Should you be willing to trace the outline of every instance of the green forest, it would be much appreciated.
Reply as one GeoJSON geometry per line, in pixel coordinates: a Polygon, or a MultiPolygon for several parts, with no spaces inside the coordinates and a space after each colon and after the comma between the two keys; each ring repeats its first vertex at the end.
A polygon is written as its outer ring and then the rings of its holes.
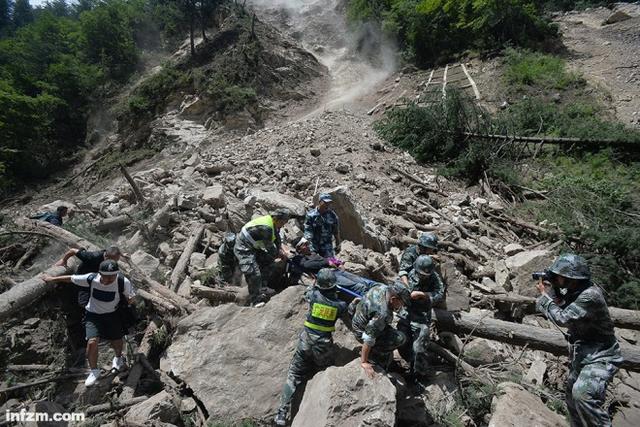
{"type": "Polygon", "coordinates": [[[0,0],[0,136],[0,195],[19,185],[47,178],[53,172],[74,161],[76,153],[85,142],[87,117],[92,105],[113,93],[138,71],[141,50],[158,50],[197,31],[212,21],[221,0],[81,0],[72,3],[65,0],[53,0],[40,7],[32,7],[28,0],[0,0]]]}

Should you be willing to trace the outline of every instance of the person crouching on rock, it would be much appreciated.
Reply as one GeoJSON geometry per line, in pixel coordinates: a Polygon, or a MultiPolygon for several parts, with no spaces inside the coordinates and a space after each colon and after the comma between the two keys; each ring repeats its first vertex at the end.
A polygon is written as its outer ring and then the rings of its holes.
{"type": "Polygon", "coordinates": [[[349,308],[345,302],[339,300],[336,290],[336,276],[333,270],[325,268],[318,272],[315,285],[307,291],[305,298],[309,305],[309,311],[294,355],[289,368],[285,385],[281,397],[281,403],[274,421],[277,426],[285,426],[292,399],[297,387],[316,372],[333,364],[333,341],[332,334],[335,329],[335,324],[338,318],[348,322],[348,316],[349,308]]]}
{"type": "Polygon", "coordinates": [[[370,358],[386,368],[391,362],[394,350],[404,345],[408,338],[404,333],[395,329],[391,325],[393,318],[393,313],[399,311],[404,306],[410,305],[411,299],[410,292],[403,284],[396,284],[390,285],[380,285],[369,290],[362,298],[357,304],[352,320],[353,331],[356,339],[363,344],[361,352],[361,366],[370,378],[374,378],[375,371],[370,358]]]}
{"type": "Polygon", "coordinates": [[[121,370],[126,366],[126,361],[122,355],[124,330],[123,321],[117,309],[122,298],[130,305],[135,295],[135,291],[129,280],[123,277],[118,281],[119,267],[116,261],[106,260],[100,264],[98,273],[91,273],[82,275],[60,276],[54,277],[46,276],[42,279],[48,283],[60,283],[69,282],[82,287],[89,288],[89,297],[86,307],[86,320],[85,324],[87,344],[86,349],[86,354],[91,371],[85,382],[85,386],[92,386],[100,376],[100,370],[97,366],[98,356],[98,343],[100,338],[108,340],[115,353],[112,365],[112,369],[121,370]]]}

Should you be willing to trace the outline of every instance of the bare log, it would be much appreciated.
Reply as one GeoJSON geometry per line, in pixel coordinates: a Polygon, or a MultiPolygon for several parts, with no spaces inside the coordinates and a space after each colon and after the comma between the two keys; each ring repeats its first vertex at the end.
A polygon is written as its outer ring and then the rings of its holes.
{"type": "MultiPolygon", "coordinates": [[[[434,316],[438,329],[459,334],[464,333],[483,338],[520,346],[526,345],[530,349],[543,351],[558,355],[568,355],[567,341],[559,330],[547,329],[488,318],[478,315],[463,312],[454,313],[438,309],[434,309],[434,316]]],[[[640,347],[620,343],[624,360],[621,368],[640,373],[640,347]]]]}
{"type": "MultiPolygon", "coordinates": [[[[172,210],[176,203],[176,198],[174,197],[167,202],[163,208],[162,208],[153,215],[150,222],[146,227],[145,233],[152,235],[159,226],[166,225],[169,219],[169,212],[172,210]]],[[[135,249],[142,245],[145,237],[143,232],[139,231],[132,237],[126,245],[129,248],[135,249]]]]}
{"type": "Polygon", "coordinates": [[[139,396],[126,401],[109,402],[107,403],[91,406],[84,410],[86,415],[93,415],[99,413],[120,410],[134,405],[138,403],[143,402],[150,398],[146,396],[139,396]]]}
{"type": "Polygon", "coordinates": [[[547,136],[531,137],[491,134],[483,134],[468,132],[461,132],[461,135],[484,139],[503,140],[511,142],[525,142],[543,144],[541,143],[564,145],[572,145],[574,144],[596,146],[617,146],[624,147],[628,149],[638,149],[637,145],[632,142],[621,140],[599,139],[587,139],[563,137],[551,137],[547,136]]]}
{"type": "Polygon", "coordinates": [[[190,260],[191,255],[194,251],[197,245],[201,239],[205,228],[204,224],[199,224],[192,232],[178,261],[171,275],[170,279],[171,287],[176,292],[183,278],[183,274],[190,260]]]}
{"type": "Polygon", "coordinates": [[[51,365],[35,364],[33,365],[8,365],[7,368],[8,371],[17,372],[21,372],[42,371],[48,371],[52,369],[51,365]]]}
{"type": "Polygon", "coordinates": [[[412,181],[417,184],[428,192],[432,192],[446,197],[446,193],[434,187],[429,186],[426,182],[405,171],[400,168],[394,166],[390,166],[392,170],[402,175],[406,178],[412,181]]]}
{"type": "Polygon", "coordinates": [[[25,262],[27,261],[35,255],[39,248],[39,247],[36,240],[36,243],[32,244],[20,259],[19,259],[14,268],[15,271],[20,270],[25,262]]]}
{"type": "Polygon", "coordinates": [[[119,216],[102,219],[92,224],[95,229],[102,232],[117,231],[121,230],[130,225],[132,221],[130,217],[126,215],[121,215],[119,216]]]}
{"type": "Polygon", "coordinates": [[[121,163],[120,168],[125,178],[132,188],[134,193],[137,200],[140,205],[143,205],[145,201],[144,197],[137,184],[131,176],[125,167],[121,163]]]}
{"type": "Polygon", "coordinates": [[[77,373],[61,375],[51,377],[42,379],[28,383],[20,384],[2,389],[0,389],[0,395],[13,392],[22,390],[40,385],[47,384],[47,383],[61,381],[73,378],[81,377],[86,375],[86,371],[82,373],[77,373]]]}
{"type": "MultiPolygon", "coordinates": [[[[614,307],[609,307],[609,312],[614,325],[619,328],[625,329],[640,330],[640,311],[631,310],[614,307]]],[[[520,305],[526,314],[532,314],[536,312],[535,303],[537,298],[513,294],[504,294],[500,295],[483,295],[483,298],[490,301],[508,303],[520,305]]]]}
{"type": "MultiPolygon", "coordinates": [[[[39,275],[27,280],[19,283],[0,295],[0,320],[5,320],[18,311],[45,295],[54,285],[48,284],[39,275]]],[[[64,267],[52,266],[43,273],[50,276],[56,276],[68,274],[72,271],[71,267],[64,267]]]]}
{"type": "Polygon", "coordinates": [[[468,363],[461,359],[449,350],[442,347],[434,342],[430,341],[428,344],[428,350],[429,350],[438,355],[447,361],[455,366],[460,366],[464,372],[468,375],[476,376],[477,374],[475,368],[468,363]]]}
{"type": "Polygon", "coordinates": [[[210,301],[218,304],[222,303],[237,302],[238,298],[238,293],[228,288],[212,288],[204,286],[196,285],[191,284],[191,291],[193,295],[208,299],[210,301]]]}
{"type": "Polygon", "coordinates": [[[153,318],[145,330],[144,334],[137,352],[136,361],[130,370],[122,392],[119,397],[119,401],[127,401],[133,398],[144,368],[143,364],[139,360],[141,356],[148,358],[151,350],[154,335],[162,323],[159,318],[153,318]]]}

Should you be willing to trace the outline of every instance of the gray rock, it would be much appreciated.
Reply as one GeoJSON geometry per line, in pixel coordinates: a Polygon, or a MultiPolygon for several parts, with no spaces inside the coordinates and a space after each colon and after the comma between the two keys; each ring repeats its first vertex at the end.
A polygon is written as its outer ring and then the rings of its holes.
{"type": "Polygon", "coordinates": [[[495,281],[498,286],[502,287],[507,290],[512,290],[510,279],[510,273],[508,269],[504,260],[499,260],[494,262],[495,277],[495,281]]]}
{"type": "MultiPolygon", "coordinates": [[[[64,407],[57,403],[49,401],[41,401],[37,402],[31,403],[26,412],[35,413],[45,413],[52,417],[57,413],[67,413],[64,407]]],[[[69,425],[69,422],[63,421],[53,422],[55,421],[27,421],[23,422],[20,422],[16,425],[23,427],[60,427],[69,425]]],[[[3,421],[5,420],[4,413],[3,415],[3,421]]]]}
{"type": "Polygon", "coordinates": [[[624,21],[633,18],[630,15],[622,11],[618,10],[611,14],[608,18],[603,21],[602,25],[608,25],[624,21]]]}
{"type": "Polygon", "coordinates": [[[206,254],[202,253],[195,252],[191,254],[190,259],[189,266],[190,270],[196,271],[200,269],[204,268],[206,259],[207,259],[206,254]]]}
{"type": "Polygon", "coordinates": [[[304,287],[295,286],[286,289],[260,308],[241,307],[231,304],[201,308],[179,322],[172,343],[161,360],[160,366],[162,370],[173,373],[187,384],[202,401],[212,420],[224,420],[230,423],[249,418],[270,422],[277,409],[288,366],[294,351],[307,308],[303,300],[304,287]]]}
{"type": "Polygon", "coordinates": [[[535,271],[541,271],[549,267],[553,261],[554,257],[549,251],[543,250],[535,250],[531,251],[524,251],[505,259],[505,266],[509,269],[511,280],[511,287],[516,293],[527,296],[538,296],[539,294],[531,277],[531,273],[535,271]]]}
{"type": "Polygon", "coordinates": [[[527,391],[521,386],[514,383],[506,382],[498,385],[498,394],[493,398],[492,405],[492,414],[489,422],[488,427],[516,427],[525,426],[548,427],[561,427],[568,426],[568,422],[560,415],[552,411],[535,395],[527,391]]]}
{"type": "Polygon", "coordinates": [[[150,398],[131,407],[127,412],[124,418],[127,422],[135,424],[147,425],[152,420],[170,423],[176,422],[180,417],[180,412],[171,395],[163,390],[150,398]]]}
{"type": "Polygon", "coordinates": [[[365,221],[357,208],[352,195],[347,187],[341,186],[328,191],[332,195],[333,201],[333,208],[340,220],[340,232],[342,239],[349,240],[366,248],[374,250],[378,252],[384,253],[390,244],[388,239],[377,226],[372,223],[365,221]]]}
{"type": "Polygon", "coordinates": [[[341,162],[341,163],[336,164],[335,169],[338,172],[344,174],[348,174],[351,169],[351,168],[348,164],[344,163],[341,162]]]}
{"type": "Polygon", "coordinates": [[[321,155],[321,150],[318,148],[311,148],[310,150],[310,154],[315,157],[317,157],[321,155]]]}
{"type": "Polygon", "coordinates": [[[506,356],[503,344],[481,338],[476,338],[467,343],[467,344],[464,348],[464,359],[471,364],[475,366],[484,365],[501,362],[505,360],[506,356]]]}
{"type": "Polygon", "coordinates": [[[359,264],[365,264],[368,256],[368,251],[361,246],[363,245],[356,245],[351,241],[347,240],[343,240],[340,245],[340,249],[338,255],[341,260],[348,262],[359,264]]]}
{"type": "Polygon", "coordinates": [[[202,195],[202,201],[206,204],[216,209],[224,207],[226,203],[225,198],[224,189],[222,185],[214,185],[205,189],[202,195]]]}
{"type": "Polygon", "coordinates": [[[160,264],[159,259],[141,250],[138,250],[132,254],[131,257],[132,262],[138,266],[145,274],[150,275],[156,272],[160,264]]]}
{"type": "Polygon", "coordinates": [[[253,203],[258,203],[265,209],[270,211],[280,208],[286,208],[294,215],[303,217],[306,213],[306,204],[302,201],[291,196],[272,191],[267,192],[257,189],[252,189],[248,192],[252,197],[253,203]]]}
{"type": "Polygon", "coordinates": [[[387,376],[379,373],[373,379],[369,379],[360,366],[360,362],[357,358],[344,367],[331,367],[318,374],[308,383],[298,412],[293,420],[292,427],[359,426],[395,426],[396,410],[396,389],[387,376]]]}

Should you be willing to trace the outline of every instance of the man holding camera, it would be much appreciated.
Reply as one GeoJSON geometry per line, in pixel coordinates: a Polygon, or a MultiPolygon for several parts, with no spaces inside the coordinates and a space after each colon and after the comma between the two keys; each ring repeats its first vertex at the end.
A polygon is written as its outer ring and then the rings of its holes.
{"type": "Polygon", "coordinates": [[[591,282],[591,274],[587,263],[582,257],[571,254],[559,256],[547,271],[533,274],[534,278],[539,281],[536,286],[541,294],[536,303],[537,309],[556,325],[569,328],[565,336],[570,344],[570,368],[566,386],[566,400],[570,415],[572,426],[611,426],[611,420],[607,411],[604,407],[606,388],[617,371],[622,359],[620,347],[614,334],[614,327],[601,289],[591,282]]]}

